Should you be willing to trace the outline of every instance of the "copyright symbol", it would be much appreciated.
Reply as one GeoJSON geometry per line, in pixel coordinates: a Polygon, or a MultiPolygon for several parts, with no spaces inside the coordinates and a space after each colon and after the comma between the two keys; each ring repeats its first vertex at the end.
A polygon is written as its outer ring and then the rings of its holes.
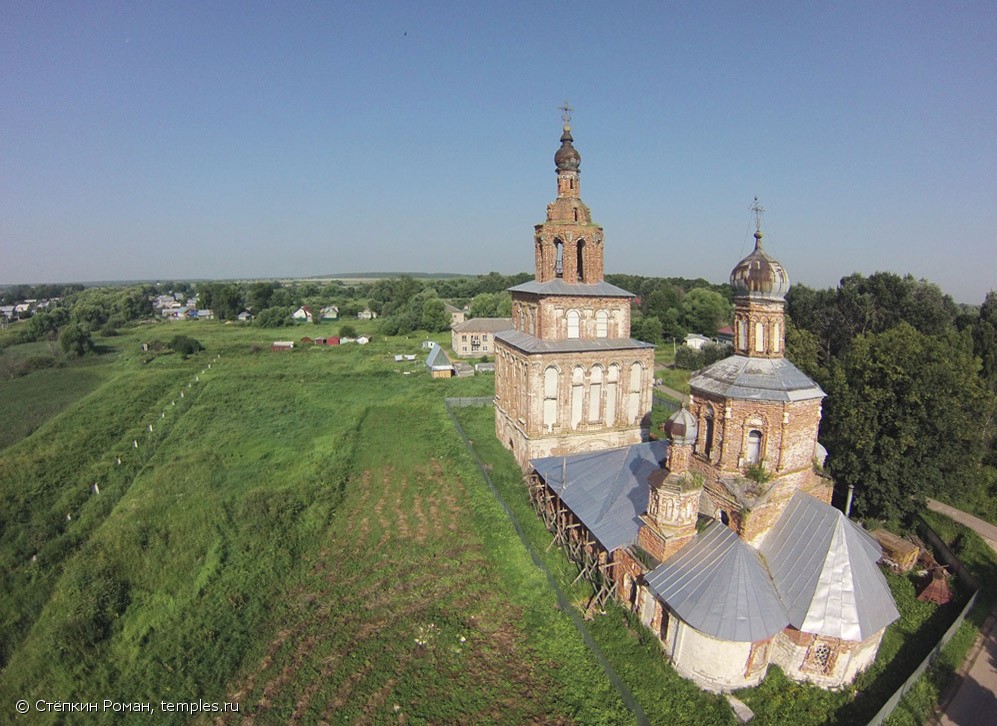
{"type": "Polygon", "coordinates": [[[29,711],[29,706],[28,702],[24,700],[21,700],[16,703],[15,708],[19,714],[25,714],[29,711]]]}

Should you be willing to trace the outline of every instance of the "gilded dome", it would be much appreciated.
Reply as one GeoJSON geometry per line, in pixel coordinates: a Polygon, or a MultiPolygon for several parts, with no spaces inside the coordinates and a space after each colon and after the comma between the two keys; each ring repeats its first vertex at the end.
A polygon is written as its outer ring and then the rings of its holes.
{"type": "Polygon", "coordinates": [[[730,281],[735,297],[746,297],[782,301],[789,289],[791,283],[787,272],[780,262],[769,256],[764,250],[761,243],[762,235],[761,231],[756,231],[754,235],[756,240],[754,250],[734,267],[730,275],[730,281]]]}
{"type": "Polygon", "coordinates": [[[578,171],[580,164],[580,154],[572,145],[573,139],[570,132],[570,127],[566,125],[560,140],[562,145],[554,155],[555,164],[558,171],[578,171]]]}

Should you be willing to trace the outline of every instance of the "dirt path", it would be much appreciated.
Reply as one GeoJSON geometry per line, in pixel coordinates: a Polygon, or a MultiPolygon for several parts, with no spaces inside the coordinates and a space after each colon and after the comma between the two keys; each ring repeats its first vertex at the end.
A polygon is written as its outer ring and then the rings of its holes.
{"type": "MultiPolygon", "coordinates": [[[[977,640],[958,673],[960,682],[951,698],[941,705],[942,713],[932,722],[943,726],[987,726],[993,723],[997,712],[997,624],[997,612],[993,612],[987,619],[977,640]]],[[[928,499],[928,508],[951,518],[976,532],[997,552],[997,527],[974,516],[932,499],[928,499]]]]}

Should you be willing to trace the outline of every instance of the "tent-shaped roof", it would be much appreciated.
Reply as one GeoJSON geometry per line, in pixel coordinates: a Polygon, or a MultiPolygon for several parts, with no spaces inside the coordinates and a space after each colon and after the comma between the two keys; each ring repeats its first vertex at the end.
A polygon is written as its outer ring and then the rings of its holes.
{"type": "Polygon", "coordinates": [[[439,345],[434,343],[426,361],[426,365],[431,369],[449,368],[453,365],[444,351],[439,345]]]}
{"type": "Polygon", "coordinates": [[[897,619],[899,615],[884,577],[876,564],[881,554],[880,546],[865,532],[836,509],[806,494],[796,492],[778,521],[762,543],[761,548],[776,586],[788,610],[790,624],[804,632],[856,641],[864,640],[897,619]]]}
{"type": "Polygon", "coordinates": [[[649,491],[648,477],[652,471],[659,468],[667,452],[667,442],[657,441],[601,451],[533,459],[530,463],[551,489],[608,551],[635,543],[640,524],[639,516],[646,511],[649,491]]]}
{"type": "Polygon", "coordinates": [[[756,551],[740,539],[736,533],[715,521],[690,544],[682,549],[645,578],[652,591],[675,611],[680,618],[699,631],[722,640],[744,642],[764,640],[781,631],[789,622],[789,617],[756,551]]]}
{"type": "Polygon", "coordinates": [[[797,401],[825,397],[824,393],[820,387],[786,358],[756,358],[740,355],[735,355],[709,365],[692,376],[688,384],[693,390],[740,400],[797,401]]]}

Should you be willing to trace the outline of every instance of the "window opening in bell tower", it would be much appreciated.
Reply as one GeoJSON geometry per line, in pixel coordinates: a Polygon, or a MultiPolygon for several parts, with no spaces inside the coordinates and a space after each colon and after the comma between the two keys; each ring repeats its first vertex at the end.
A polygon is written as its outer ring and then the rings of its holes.
{"type": "Polygon", "coordinates": [[[555,239],[554,243],[556,256],[555,261],[555,275],[558,279],[563,277],[563,244],[560,239],[555,239]]]}
{"type": "Polygon", "coordinates": [[[577,253],[576,257],[577,263],[577,278],[579,282],[584,281],[584,252],[585,242],[583,238],[577,241],[577,253]]]}

